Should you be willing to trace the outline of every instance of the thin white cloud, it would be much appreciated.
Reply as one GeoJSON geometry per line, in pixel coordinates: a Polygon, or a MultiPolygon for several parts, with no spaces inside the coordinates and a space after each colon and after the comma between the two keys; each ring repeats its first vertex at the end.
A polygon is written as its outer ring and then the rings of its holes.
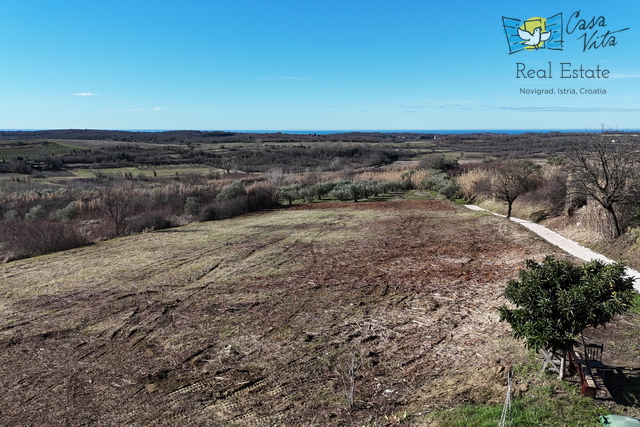
{"type": "Polygon", "coordinates": [[[80,93],[76,93],[73,95],[78,96],[87,97],[91,96],[95,96],[99,95],[96,93],[86,92],[82,92],[80,93]]]}
{"type": "Polygon", "coordinates": [[[311,80],[312,78],[303,77],[283,76],[279,76],[281,77],[260,78],[260,80],[306,80],[311,80]]]}
{"type": "Polygon", "coordinates": [[[598,113],[617,112],[640,112],[640,108],[624,108],[616,107],[612,108],[604,107],[516,107],[504,106],[496,107],[486,106],[489,108],[493,108],[501,110],[505,110],[529,112],[594,112],[598,113]]]}
{"type": "Polygon", "coordinates": [[[152,108],[135,108],[137,109],[131,108],[130,108],[125,111],[132,112],[138,112],[151,111],[156,112],[166,110],[166,108],[164,107],[156,106],[152,108]]]}

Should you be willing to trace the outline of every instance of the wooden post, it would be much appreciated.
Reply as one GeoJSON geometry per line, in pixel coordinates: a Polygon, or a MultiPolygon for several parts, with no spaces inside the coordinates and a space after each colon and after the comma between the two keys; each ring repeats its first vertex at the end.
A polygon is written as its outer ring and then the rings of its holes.
{"type": "Polygon", "coordinates": [[[559,379],[562,380],[564,379],[565,366],[566,356],[566,349],[563,349],[562,352],[562,356],[560,362],[560,366],[559,379]]]}

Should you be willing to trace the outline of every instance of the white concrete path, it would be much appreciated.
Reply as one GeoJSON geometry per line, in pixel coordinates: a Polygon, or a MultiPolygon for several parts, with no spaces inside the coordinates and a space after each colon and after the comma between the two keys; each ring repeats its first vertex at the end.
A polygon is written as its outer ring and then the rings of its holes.
{"type": "MultiPolygon", "coordinates": [[[[541,225],[525,220],[512,217],[510,219],[515,222],[520,224],[529,229],[551,243],[570,254],[585,261],[590,261],[593,259],[598,259],[606,263],[613,263],[614,261],[583,246],[574,241],[570,240],[551,230],[541,225]]],[[[627,267],[627,274],[634,278],[634,287],[636,291],[640,292],[640,272],[627,267]]],[[[472,210],[482,211],[486,210],[475,205],[463,205],[472,210]]],[[[503,215],[492,213],[497,216],[506,217],[503,215]]]]}

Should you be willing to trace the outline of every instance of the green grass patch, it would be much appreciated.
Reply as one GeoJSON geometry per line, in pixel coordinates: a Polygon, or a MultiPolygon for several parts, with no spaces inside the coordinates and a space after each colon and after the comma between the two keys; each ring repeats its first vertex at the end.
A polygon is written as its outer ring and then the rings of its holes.
{"type": "Polygon", "coordinates": [[[20,158],[32,160],[37,157],[62,155],[70,152],[75,149],[82,150],[82,147],[75,146],[68,144],[63,144],[54,142],[38,140],[32,141],[0,141],[0,157],[6,161],[11,161],[20,158]]]}
{"type": "MultiPolygon", "coordinates": [[[[541,427],[546,426],[569,427],[576,427],[601,426],[597,418],[608,413],[605,408],[596,406],[591,398],[579,396],[578,388],[573,384],[556,380],[551,380],[546,384],[535,387],[523,396],[513,399],[510,412],[507,417],[507,425],[523,427],[541,427]]],[[[430,418],[435,424],[441,427],[494,427],[499,424],[503,409],[503,405],[477,405],[467,404],[448,410],[442,410],[433,413],[430,418]]]]}
{"type": "Polygon", "coordinates": [[[157,177],[158,178],[173,178],[183,174],[195,174],[207,175],[210,173],[222,173],[222,169],[203,167],[129,167],[100,169],[78,169],[73,171],[74,176],[81,178],[91,178],[95,177],[97,172],[104,175],[118,177],[130,174],[134,177],[138,177],[143,176],[149,178],[157,177]]]}
{"type": "Polygon", "coordinates": [[[634,300],[633,305],[630,311],[635,314],[638,315],[640,315],[640,293],[636,293],[635,296],[634,300]]]}

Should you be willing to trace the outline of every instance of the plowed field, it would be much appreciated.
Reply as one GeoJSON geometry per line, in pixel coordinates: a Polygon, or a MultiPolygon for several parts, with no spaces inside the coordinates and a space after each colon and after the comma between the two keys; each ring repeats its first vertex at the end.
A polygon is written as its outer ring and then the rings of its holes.
{"type": "MultiPolygon", "coordinates": [[[[503,401],[507,368],[523,356],[522,345],[510,339],[508,326],[499,322],[494,308],[503,303],[500,297],[505,281],[516,276],[524,259],[551,254],[562,257],[558,250],[512,222],[440,201],[399,201],[374,203],[324,204],[265,212],[231,220],[197,224],[99,243],[89,247],[0,265],[0,425],[23,426],[152,426],[169,425],[192,426],[333,426],[391,422],[406,413],[417,414],[464,401],[503,401]]],[[[410,422],[420,424],[419,414],[410,422]]]]}

